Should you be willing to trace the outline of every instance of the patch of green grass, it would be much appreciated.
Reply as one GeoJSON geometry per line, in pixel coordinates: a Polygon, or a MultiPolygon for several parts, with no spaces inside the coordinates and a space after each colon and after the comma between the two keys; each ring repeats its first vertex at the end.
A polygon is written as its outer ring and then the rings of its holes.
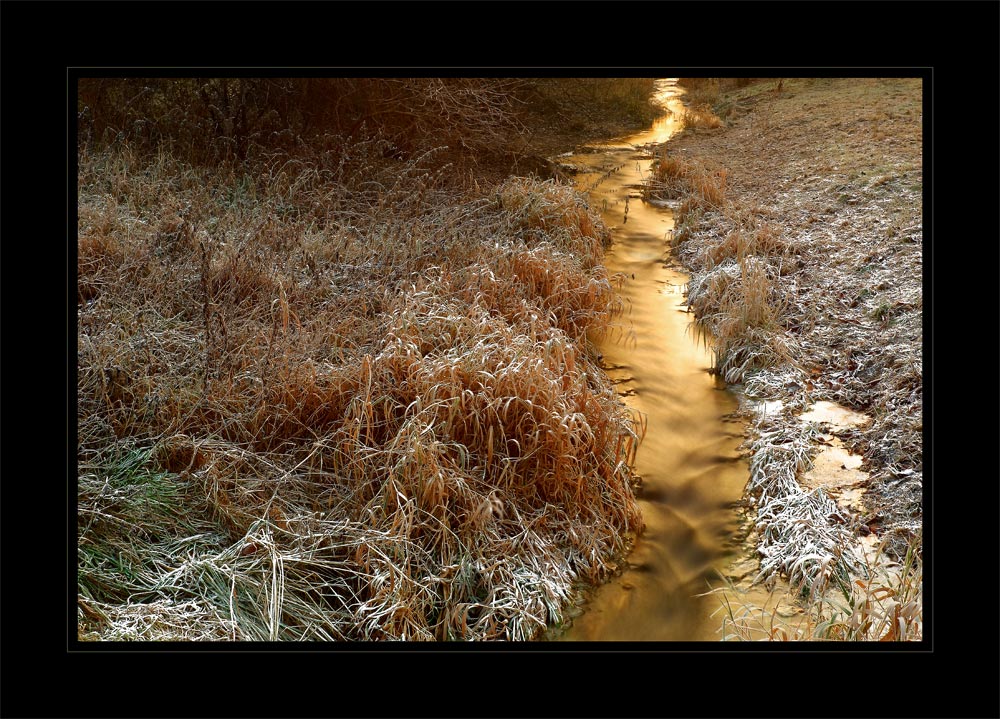
{"type": "Polygon", "coordinates": [[[156,563],[170,552],[168,545],[180,538],[217,529],[192,512],[184,497],[186,485],[176,474],[162,470],[154,459],[154,448],[111,445],[101,452],[91,453],[80,462],[78,484],[78,589],[81,596],[101,601],[124,601],[139,593],[148,592],[155,585],[156,563]]]}
{"type": "Polygon", "coordinates": [[[883,323],[887,321],[891,315],[892,311],[892,307],[888,302],[883,300],[879,304],[871,313],[871,317],[876,320],[883,323]]]}

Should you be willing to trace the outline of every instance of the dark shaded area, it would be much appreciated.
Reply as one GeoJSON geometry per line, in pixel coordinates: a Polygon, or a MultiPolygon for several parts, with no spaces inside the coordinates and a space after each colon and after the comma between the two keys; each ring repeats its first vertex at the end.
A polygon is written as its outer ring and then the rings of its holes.
{"type": "Polygon", "coordinates": [[[446,148],[443,159],[465,169],[547,174],[546,154],[584,138],[602,136],[611,128],[638,127],[655,113],[649,102],[653,79],[573,78],[103,78],[78,78],[77,113],[79,143],[99,149],[126,141],[132,148],[151,152],[165,149],[179,159],[196,163],[251,163],[281,155],[296,155],[306,148],[335,152],[359,139],[376,137],[385,142],[387,158],[405,160],[431,149],[446,148]]]}

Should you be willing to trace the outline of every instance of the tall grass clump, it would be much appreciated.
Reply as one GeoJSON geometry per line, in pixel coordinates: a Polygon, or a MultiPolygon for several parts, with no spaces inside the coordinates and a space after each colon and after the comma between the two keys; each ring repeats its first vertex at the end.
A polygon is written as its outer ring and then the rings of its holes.
{"type": "Polygon", "coordinates": [[[679,78],[679,85],[685,89],[685,100],[692,105],[704,105],[711,106],[718,102],[722,91],[720,78],[679,78]]]}
{"type": "Polygon", "coordinates": [[[600,259],[609,235],[597,216],[569,187],[516,177],[496,185],[456,175],[443,148],[400,154],[400,138],[357,128],[353,135],[323,134],[286,152],[251,153],[244,163],[198,163],[169,143],[83,142],[78,153],[77,291],[78,635],[84,639],[388,640],[531,639],[560,617],[574,582],[600,582],[614,569],[640,525],[631,467],[638,438],[633,419],[602,372],[586,339],[621,310],[600,259]]]}
{"type": "Polygon", "coordinates": [[[703,261],[706,266],[714,266],[729,260],[743,261],[749,257],[784,257],[792,252],[793,246],[781,236],[781,232],[776,226],[766,223],[760,226],[749,228],[737,226],[720,241],[706,243],[702,251],[705,255],[703,261]]]}
{"type": "Polygon", "coordinates": [[[650,175],[643,188],[644,196],[648,198],[667,199],[684,199],[678,214],[681,219],[687,214],[700,210],[711,209],[719,209],[725,206],[726,188],[728,173],[724,168],[710,170],[697,163],[672,156],[666,155],[653,163],[650,175]]]}
{"type": "Polygon", "coordinates": [[[692,279],[689,285],[688,303],[697,315],[698,327],[712,338],[716,369],[728,383],[742,382],[748,373],[759,369],[773,366],[790,358],[787,340],[781,332],[780,320],[783,298],[771,275],[771,267],[755,256],[745,256],[737,261],[729,260],[692,279]]]}
{"type": "Polygon", "coordinates": [[[662,199],[678,199],[691,191],[690,179],[693,173],[693,167],[688,163],[676,157],[667,155],[654,162],[651,168],[651,172],[643,189],[644,193],[647,197],[656,197],[662,199]]]}
{"type": "Polygon", "coordinates": [[[723,126],[722,120],[716,115],[708,104],[702,103],[689,105],[685,108],[682,114],[682,119],[684,126],[688,128],[715,129],[723,126]]]}

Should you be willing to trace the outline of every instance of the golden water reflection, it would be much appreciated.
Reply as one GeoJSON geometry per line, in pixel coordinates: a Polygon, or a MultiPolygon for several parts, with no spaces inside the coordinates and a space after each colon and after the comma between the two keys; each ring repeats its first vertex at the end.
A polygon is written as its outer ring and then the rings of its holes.
{"type": "Polygon", "coordinates": [[[619,292],[631,309],[623,319],[627,332],[594,339],[603,355],[605,367],[630,406],[647,417],[647,432],[636,457],[636,469],[643,479],[639,499],[646,527],[629,558],[630,569],[598,589],[560,639],[578,641],[718,641],[721,618],[711,616],[721,605],[715,597],[698,597],[733,552],[739,522],[734,507],[748,478],[748,468],[738,451],[743,425],[730,419],[738,402],[710,372],[711,353],[689,328],[693,316],[686,311],[684,292],[688,277],[670,260],[668,238],[674,223],[671,210],[642,202],[640,188],[653,160],[647,144],[664,142],[681,128],[681,90],[673,80],[660,80],[656,92],[668,112],[647,131],[562,158],[576,169],[577,186],[588,193],[591,206],[601,210],[606,223],[613,228],[615,240],[605,259],[610,273],[621,273],[627,278],[619,292]]]}

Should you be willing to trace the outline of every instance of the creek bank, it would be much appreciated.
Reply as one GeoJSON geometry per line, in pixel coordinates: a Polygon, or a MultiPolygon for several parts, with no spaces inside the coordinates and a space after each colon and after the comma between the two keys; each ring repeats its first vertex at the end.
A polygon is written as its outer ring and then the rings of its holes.
{"type": "MultiPolygon", "coordinates": [[[[306,140],[289,156],[278,146],[256,147],[257,156],[214,163],[231,136],[207,137],[203,145],[103,143],[104,132],[87,133],[77,149],[77,375],[78,639],[85,640],[375,641],[380,640],[529,640],[560,619],[573,580],[597,584],[615,569],[641,522],[633,491],[634,424],[594,357],[585,338],[620,314],[619,301],[600,261],[609,236],[599,216],[569,187],[487,167],[509,123],[473,121],[467,134],[417,101],[419,127],[384,116],[381,128],[306,140]],[[459,148],[426,146],[459,134],[459,148]]],[[[490,97],[489,82],[448,83],[432,79],[363,83],[360,106],[381,106],[381,89],[435,97],[460,118],[479,102],[454,106],[457,97],[490,97]]],[[[185,117],[159,123],[158,138],[189,137],[200,128],[185,117]]],[[[162,102],[198,89],[190,82],[150,84],[162,102]]],[[[85,106],[98,130],[113,121],[99,95],[85,106]]],[[[333,79],[323,87],[335,98],[345,85],[333,79]]]]}
{"type": "Polygon", "coordinates": [[[753,474],[745,496],[756,526],[763,575],[773,580],[778,574],[808,581],[860,570],[866,559],[859,540],[880,541],[887,557],[901,561],[921,537],[923,488],[922,441],[922,81],[911,79],[786,79],[778,92],[774,81],[764,81],[716,97],[715,104],[727,126],[716,130],[687,130],[660,149],[663,176],[646,189],[650,196],[681,201],[675,253],[692,275],[690,299],[706,330],[725,339],[716,358],[718,367],[744,394],[743,414],[753,420],[747,442],[753,474]],[[833,503],[828,482],[802,482],[833,434],[844,449],[861,458],[860,468],[868,476],[852,481],[849,508],[833,503]],[[840,427],[801,421],[818,402],[832,402],[871,417],[869,422],[840,427]],[[811,531],[796,536],[790,526],[807,518],[811,531]],[[784,504],[778,509],[770,501],[779,497],[784,504]]]}

